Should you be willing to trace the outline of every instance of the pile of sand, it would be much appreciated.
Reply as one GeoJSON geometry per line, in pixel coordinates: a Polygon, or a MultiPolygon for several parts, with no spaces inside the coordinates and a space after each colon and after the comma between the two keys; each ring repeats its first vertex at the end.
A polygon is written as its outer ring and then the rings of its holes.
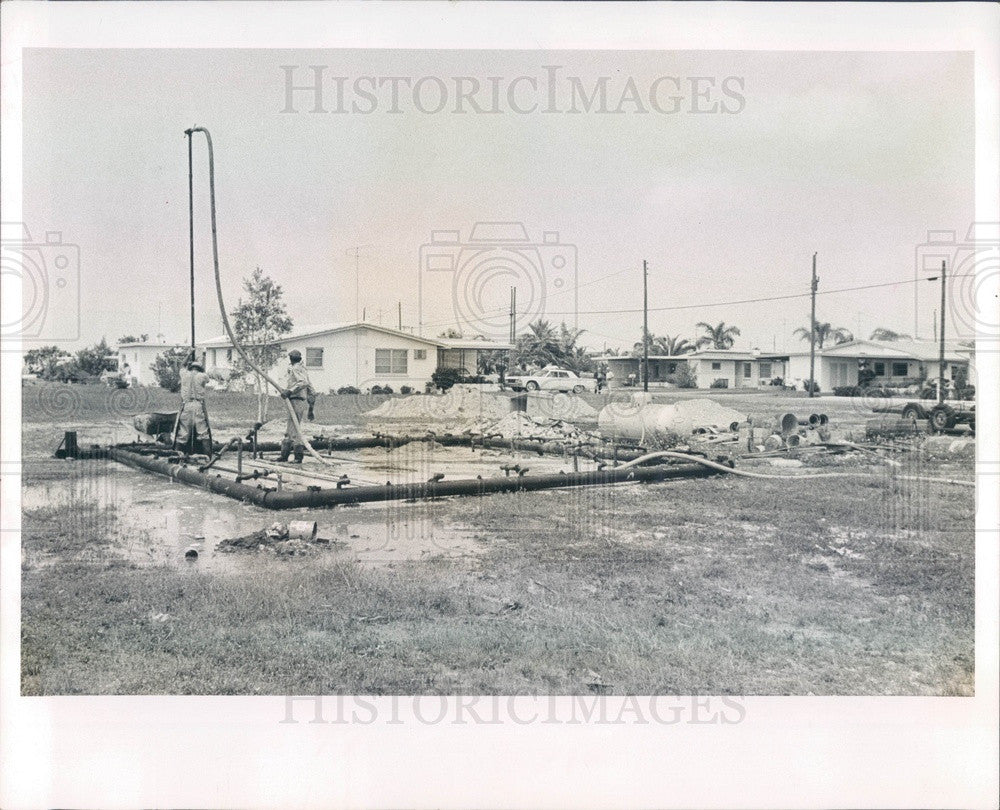
{"type": "Polygon", "coordinates": [[[561,393],[536,392],[527,394],[526,401],[527,412],[530,416],[543,419],[578,421],[595,421],[598,415],[597,410],[590,405],[580,396],[561,393]]]}
{"type": "Polygon", "coordinates": [[[474,386],[456,385],[444,394],[413,395],[389,399],[367,413],[366,418],[380,420],[396,420],[454,422],[477,420],[487,418],[498,418],[511,410],[508,399],[481,390],[474,386]]]}
{"type": "Polygon", "coordinates": [[[408,427],[428,426],[437,428],[446,427],[452,432],[463,432],[484,421],[499,419],[510,411],[509,398],[485,392],[474,386],[456,385],[443,395],[413,395],[389,399],[365,414],[366,424],[370,427],[380,425],[405,423],[408,427]]]}

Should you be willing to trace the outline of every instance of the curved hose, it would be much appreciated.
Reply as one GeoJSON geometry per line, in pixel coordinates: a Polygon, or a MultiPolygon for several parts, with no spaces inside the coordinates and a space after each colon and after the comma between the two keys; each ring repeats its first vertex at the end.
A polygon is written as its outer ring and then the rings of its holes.
{"type": "MultiPolygon", "coordinates": [[[[237,339],[231,327],[226,310],[222,290],[218,255],[214,174],[214,153],[211,135],[205,127],[195,126],[189,131],[204,133],[207,141],[209,162],[209,178],[214,275],[218,302],[224,327],[233,345],[247,364],[251,368],[262,378],[280,392],[285,390],[268,375],[251,359],[237,339]]],[[[301,429],[301,425],[289,400],[282,397],[288,411],[289,416],[305,447],[312,456],[324,464],[333,464],[318,454],[306,438],[301,429]]]]}
{"type": "MultiPolygon", "coordinates": [[[[794,474],[795,475],[781,475],[758,473],[736,469],[707,459],[699,456],[673,451],[657,451],[637,458],[620,466],[620,468],[632,467],[659,458],[674,458],[698,463],[716,470],[744,477],[773,480],[787,480],[841,477],[870,477],[868,473],[846,472],[794,474]]],[[[975,487],[975,481],[965,481],[958,479],[912,476],[897,476],[895,480],[950,484],[971,487],[975,487]]]]}

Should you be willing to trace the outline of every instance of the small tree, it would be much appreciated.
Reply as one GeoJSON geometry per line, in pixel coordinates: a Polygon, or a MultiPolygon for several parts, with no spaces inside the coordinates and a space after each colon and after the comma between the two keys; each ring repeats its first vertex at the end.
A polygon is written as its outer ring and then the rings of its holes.
{"type": "Polygon", "coordinates": [[[101,341],[93,346],[79,350],[76,355],[76,362],[80,370],[87,375],[98,376],[104,371],[113,370],[115,363],[114,357],[108,357],[113,353],[103,336],[101,341]]]}
{"type": "Polygon", "coordinates": [[[118,344],[133,343],[144,343],[148,341],[149,336],[146,332],[137,337],[130,334],[120,337],[117,342],[118,344]]]}
{"type": "Polygon", "coordinates": [[[158,385],[174,394],[180,390],[180,372],[192,354],[190,349],[174,347],[158,355],[150,366],[158,385]]]}
{"type": "Polygon", "coordinates": [[[24,355],[24,367],[31,373],[35,373],[42,379],[55,379],[55,371],[60,361],[72,355],[54,345],[41,347],[27,351],[24,355]]]}
{"type": "MultiPolygon", "coordinates": [[[[282,298],[284,290],[257,267],[248,279],[244,279],[245,301],[241,298],[232,314],[234,333],[253,363],[265,372],[269,371],[281,357],[282,349],[277,340],[292,330],[292,319],[288,316],[282,298]]],[[[258,421],[263,422],[267,420],[268,396],[266,380],[251,367],[238,352],[234,352],[233,367],[237,374],[251,377],[258,400],[258,421]]]]}

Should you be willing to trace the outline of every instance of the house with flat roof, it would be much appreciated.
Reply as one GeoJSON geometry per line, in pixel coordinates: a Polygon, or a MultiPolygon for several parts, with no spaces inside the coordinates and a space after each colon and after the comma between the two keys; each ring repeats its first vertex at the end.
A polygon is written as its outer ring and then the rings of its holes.
{"type": "MultiPolygon", "coordinates": [[[[364,390],[376,385],[392,387],[396,392],[403,384],[421,391],[437,367],[460,368],[475,375],[481,353],[512,349],[512,345],[479,338],[433,338],[418,336],[407,331],[364,322],[322,324],[298,328],[278,341],[283,351],[300,350],[314,388],[323,394],[349,385],[364,390]]],[[[199,350],[204,356],[207,372],[217,371],[226,372],[233,368],[234,357],[237,353],[227,335],[199,342],[199,350]]],[[[273,372],[281,376],[288,363],[283,357],[273,372]]]]}
{"type": "MultiPolygon", "coordinates": [[[[655,384],[671,383],[675,374],[683,367],[690,369],[696,381],[696,387],[755,388],[771,385],[784,378],[788,356],[751,350],[746,351],[730,349],[724,350],[705,348],[690,353],[675,355],[649,355],[649,381],[655,384]]],[[[627,384],[631,377],[638,385],[641,381],[643,357],[604,355],[594,359],[599,363],[607,365],[609,372],[609,383],[615,387],[627,384]]]]}
{"type": "Polygon", "coordinates": [[[115,350],[117,361],[117,373],[122,374],[124,378],[129,378],[130,384],[144,386],[154,386],[158,383],[151,369],[152,365],[158,356],[169,351],[188,348],[185,344],[169,343],[162,341],[135,341],[116,344],[115,350]]]}
{"type": "MultiPolygon", "coordinates": [[[[867,369],[872,377],[871,384],[889,387],[904,387],[939,377],[940,342],[931,340],[902,339],[894,341],[853,340],[816,350],[815,377],[821,391],[829,392],[836,387],[859,385],[859,374],[867,369]]],[[[945,340],[946,380],[951,381],[963,370],[968,373],[972,357],[972,349],[957,340],[945,340]]],[[[806,350],[790,353],[788,375],[790,381],[809,379],[810,352],[806,350]]]]}

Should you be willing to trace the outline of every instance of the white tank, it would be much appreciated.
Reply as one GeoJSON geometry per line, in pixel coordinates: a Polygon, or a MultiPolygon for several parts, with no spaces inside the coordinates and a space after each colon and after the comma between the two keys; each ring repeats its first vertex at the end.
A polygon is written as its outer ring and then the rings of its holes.
{"type": "Polygon", "coordinates": [[[666,447],[688,439],[696,430],[725,432],[737,429],[739,424],[746,421],[746,415],[710,400],[697,398],[682,400],[672,404],[642,404],[636,401],[612,402],[600,411],[598,418],[598,427],[603,437],[611,439],[625,439],[639,442],[648,447],[666,447]]]}

